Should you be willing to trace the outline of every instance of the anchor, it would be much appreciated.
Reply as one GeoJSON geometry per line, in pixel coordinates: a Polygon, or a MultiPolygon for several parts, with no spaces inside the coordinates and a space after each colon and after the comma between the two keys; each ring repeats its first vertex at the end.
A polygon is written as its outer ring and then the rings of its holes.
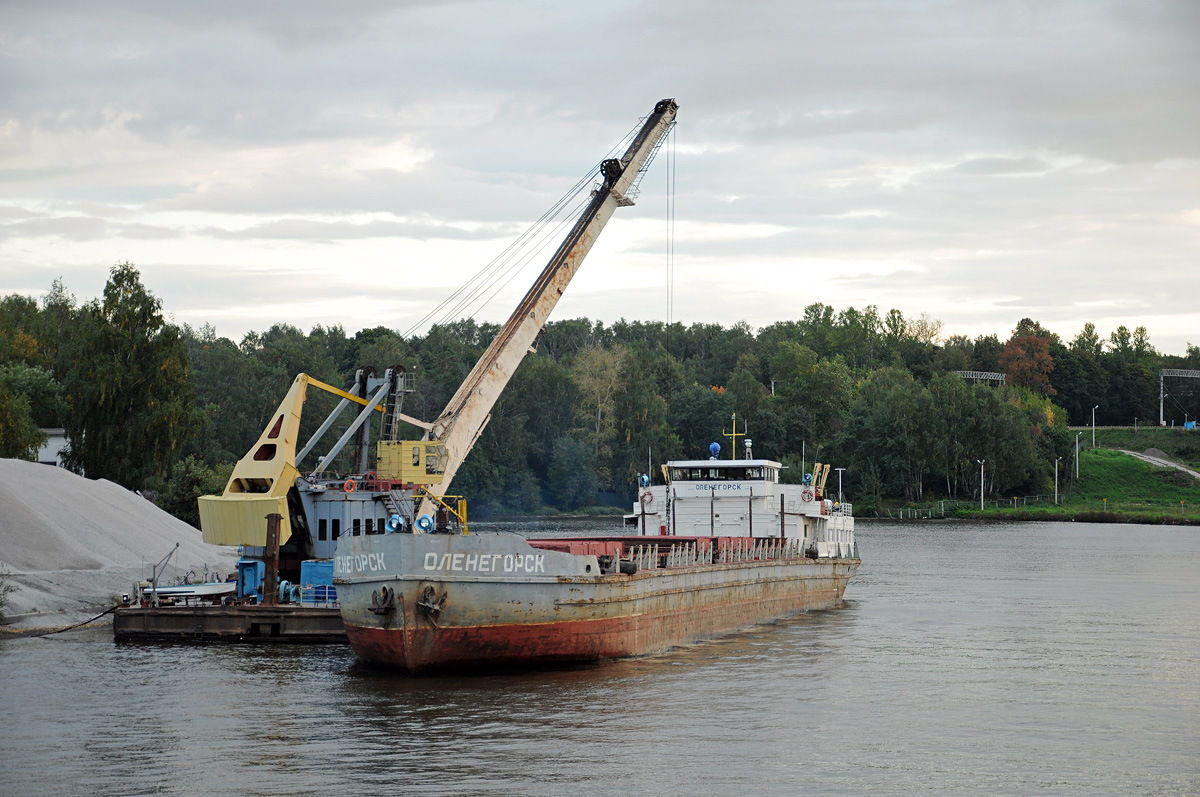
{"type": "Polygon", "coordinates": [[[427,585],[423,592],[421,599],[416,602],[416,606],[422,609],[431,619],[435,619],[442,609],[447,596],[445,592],[440,598],[436,596],[436,591],[432,585],[427,585]]]}
{"type": "Polygon", "coordinates": [[[370,610],[373,614],[382,615],[388,614],[396,610],[393,604],[394,598],[394,590],[385,586],[381,590],[373,591],[371,598],[372,606],[370,610]]]}

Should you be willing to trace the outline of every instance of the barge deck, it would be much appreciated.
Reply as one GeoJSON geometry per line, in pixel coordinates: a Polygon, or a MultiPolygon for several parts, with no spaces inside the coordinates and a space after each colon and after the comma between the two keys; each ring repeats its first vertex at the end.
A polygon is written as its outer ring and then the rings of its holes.
{"type": "Polygon", "coordinates": [[[198,605],[149,607],[133,606],[117,608],[113,616],[113,630],[116,641],[157,642],[245,642],[249,643],[346,644],[348,640],[338,608],[291,605],[198,605]]]}

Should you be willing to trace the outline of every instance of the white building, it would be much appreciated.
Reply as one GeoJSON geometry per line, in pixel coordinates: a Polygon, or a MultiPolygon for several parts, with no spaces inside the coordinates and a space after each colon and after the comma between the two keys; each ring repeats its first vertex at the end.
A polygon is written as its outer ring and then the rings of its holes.
{"type": "Polygon", "coordinates": [[[47,439],[38,451],[37,463],[63,467],[62,453],[67,446],[67,439],[64,428],[41,428],[47,439]]]}

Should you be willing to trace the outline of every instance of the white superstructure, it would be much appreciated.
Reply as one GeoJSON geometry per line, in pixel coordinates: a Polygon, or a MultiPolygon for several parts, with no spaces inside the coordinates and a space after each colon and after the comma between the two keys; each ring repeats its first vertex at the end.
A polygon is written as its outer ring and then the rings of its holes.
{"type": "Polygon", "coordinates": [[[642,536],[748,537],[802,540],[804,550],[819,558],[856,557],[852,507],[825,495],[824,488],[830,466],[817,463],[812,473],[805,473],[803,484],[784,484],[780,482],[781,463],[764,459],[705,460],[670,461],[663,469],[667,484],[651,485],[644,475],[633,513],[625,516],[626,525],[636,525],[642,536]]]}

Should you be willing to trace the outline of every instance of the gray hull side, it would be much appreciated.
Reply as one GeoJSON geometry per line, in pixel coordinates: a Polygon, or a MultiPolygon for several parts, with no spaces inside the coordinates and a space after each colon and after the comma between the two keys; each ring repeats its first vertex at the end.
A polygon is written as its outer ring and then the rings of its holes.
{"type": "Polygon", "coordinates": [[[596,558],[533,548],[519,534],[487,533],[464,536],[398,534],[343,538],[339,545],[334,574],[350,644],[363,659],[417,671],[443,666],[468,667],[596,659],[650,653],[790,614],[837,605],[859,563],[857,559],[781,559],[639,571],[633,575],[600,575],[596,558]]]}

